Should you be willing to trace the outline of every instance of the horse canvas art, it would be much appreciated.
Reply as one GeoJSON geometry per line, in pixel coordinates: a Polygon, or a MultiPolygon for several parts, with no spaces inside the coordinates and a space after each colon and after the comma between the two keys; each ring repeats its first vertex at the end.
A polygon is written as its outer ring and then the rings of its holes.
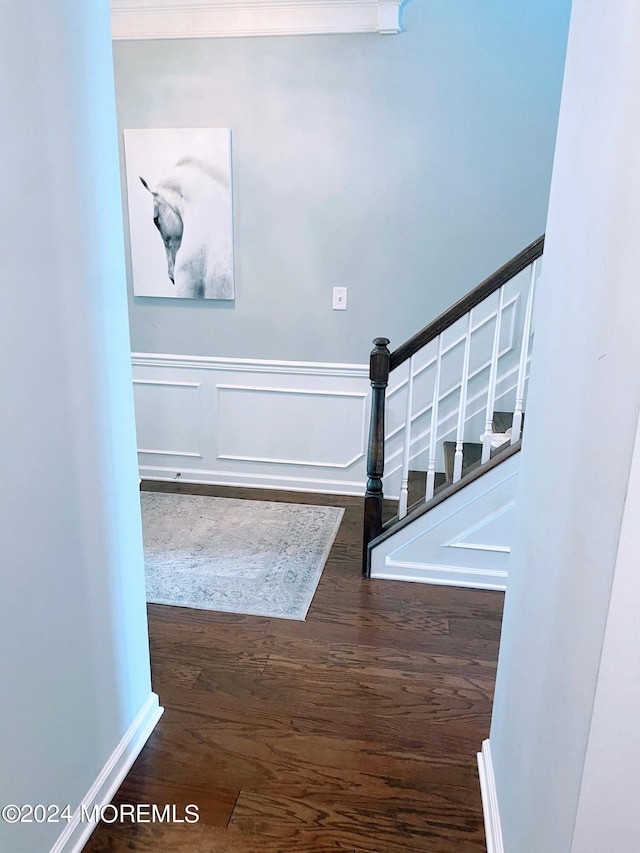
{"type": "Polygon", "coordinates": [[[234,299],[230,147],[230,131],[226,129],[125,130],[125,144],[134,294],[140,296],[165,296],[181,298],[234,299]]]}

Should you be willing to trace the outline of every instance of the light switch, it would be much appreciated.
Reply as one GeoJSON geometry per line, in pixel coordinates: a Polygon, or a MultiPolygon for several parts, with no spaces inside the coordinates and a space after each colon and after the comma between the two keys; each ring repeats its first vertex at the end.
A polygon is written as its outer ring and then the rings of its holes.
{"type": "Polygon", "coordinates": [[[333,302],[332,306],[333,310],[346,310],[347,306],[347,287],[333,287],[333,302]]]}

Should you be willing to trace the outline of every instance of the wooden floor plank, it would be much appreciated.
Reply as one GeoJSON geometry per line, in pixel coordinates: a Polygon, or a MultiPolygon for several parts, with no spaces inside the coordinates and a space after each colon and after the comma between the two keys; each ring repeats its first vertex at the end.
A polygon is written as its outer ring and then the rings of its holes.
{"type": "Polygon", "coordinates": [[[198,823],[210,826],[227,826],[240,792],[234,789],[214,788],[198,788],[187,785],[177,785],[169,781],[155,777],[149,777],[140,772],[130,773],[113,800],[113,804],[129,803],[156,804],[161,812],[169,805],[172,819],[175,806],[175,816],[183,818],[187,807],[192,804],[198,805],[198,823]]]}
{"type": "Polygon", "coordinates": [[[148,605],[153,684],[166,711],[113,802],[175,804],[178,812],[191,802],[199,806],[198,824],[100,824],[85,849],[88,853],[201,853],[320,853],[332,851],[462,853],[484,853],[483,821],[475,755],[489,731],[503,599],[502,593],[361,579],[362,500],[357,498],[168,483],[148,483],[149,490],[344,507],[345,515],[305,622],[148,605]]]}
{"type": "Polygon", "coordinates": [[[391,799],[421,798],[443,787],[465,790],[464,799],[477,796],[475,766],[457,758],[433,754],[420,743],[389,746],[375,741],[365,735],[361,738],[328,736],[296,731],[290,720],[258,715],[238,718],[237,713],[220,712],[204,715],[167,708],[164,719],[139,761],[138,771],[149,777],[158,777],[176,784],[189,784],[197,788],[211,785],[228,789],[238,788],[282,796],[310,796],[326,790],[345,796],[347,791],[391,799]]]}
{"type": "Polygon", "coordinates": [[[365,803],[360,805],[337,803],[328,805],[301,799],[268,797],[252,793],[241,792],[229,827],[280,841],[306,843],[306,849],[312,851],[320,844],[334,843],[336,849],[350,850],[385,851],[403,850],[412,845],[417,850],[442,850],[444,840],[446,850],[456,844],[458,849],[481,850],[484,838],[473,817],[463,813],[457,804],[449,804],[443,799],[438,802],[437,810],[413,803],[402,806],[395,803],[386,807],[381,803],[377,808],[365,803]]]}

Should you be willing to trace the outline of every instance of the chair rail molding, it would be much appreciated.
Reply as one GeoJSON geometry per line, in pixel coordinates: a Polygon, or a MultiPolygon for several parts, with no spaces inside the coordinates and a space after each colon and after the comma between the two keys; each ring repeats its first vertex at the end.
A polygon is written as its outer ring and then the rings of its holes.
{"type": "Polygon", "coordinates": [[[370,33],[393,34],[400,32],[400,8],[403,0],[182,0],[111,0],[112,36],[114,40],[286,35],[370,33]]]}

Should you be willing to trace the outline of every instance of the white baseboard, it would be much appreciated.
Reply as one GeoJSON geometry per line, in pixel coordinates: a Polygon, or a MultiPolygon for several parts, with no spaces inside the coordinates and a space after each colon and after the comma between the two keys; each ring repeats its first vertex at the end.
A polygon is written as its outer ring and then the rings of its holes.
{"type": "Polygon", "coordinates": [[[504,853],[504,849],[498,803],[490,746],[490,742],[487,738],[482,745],[482,751],[477,754],[484,820],[487,849],[487,853],[504,853]]]}
{"type": "Polygon", "coordinates": [[[270,489],[284,491],[352,496],[363,497],[367,481],[354,482],[313,478],[308,479],[280,476],[222,472],[214,470],[192,470],[181,468],[180,476],[176,477],[173,469],[140,465],[139,474],[142,479],[166,482],[180,482],[194,484],[241,487],[256,489],[270,489]]]}
{"type": "Polygon", "coordinates": [[[372,578],[383,580],[391,580],[466,588],[498,591],[505,592],[507,583],[507,572],[480,571],[476,572],[463,569],[436,566],[428,567],[417,565],[413,566],[406,564],[391,564],[383,569],[373,568],[371,574],[372,578]]]}
{"type": "Polygon", "coordinates": [[[96,826],[95,822],[81,821],[82,809],[91,814],[96,805],[99,809],[110,802],[154,729],[164,710],[159,704],[158,695],[151,693],[130,727],[104,766],[61,835],[51,849],[50,853],[80,853],[96,826]]]}

